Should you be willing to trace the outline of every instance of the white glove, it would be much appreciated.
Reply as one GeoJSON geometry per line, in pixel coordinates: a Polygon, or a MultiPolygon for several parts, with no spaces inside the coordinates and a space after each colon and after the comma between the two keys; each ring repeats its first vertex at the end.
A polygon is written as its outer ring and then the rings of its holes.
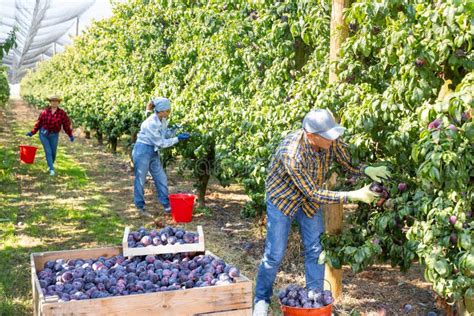
{"type": "Polygon", "coordinates": [[[371,185],[366,185],[360,189],[346,192],[346,195],[350,201],[358,201],[363,202],[369,204],[380,196],[377,193],[373,192],[369,189],[371,185]]]}
{"type": "Polygon", "coordinates": [[[386,166],[374,167],[370,167],[370,166],[365,168],[364,173],[373,180],[382,184],[383,180],[387,180],[391,175],[390,172],[386,166]]]}

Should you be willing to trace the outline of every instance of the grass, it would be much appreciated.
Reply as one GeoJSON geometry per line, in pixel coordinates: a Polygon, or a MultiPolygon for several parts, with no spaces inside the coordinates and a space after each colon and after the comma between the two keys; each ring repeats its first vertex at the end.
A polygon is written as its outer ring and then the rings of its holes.
{"type": "Polygon", "coordinates": [[[2,163],[0,175],[0,315],[32,315],[32,306],[30,264],[29,256],[33,252],[95,247],[105,245],[120,245],[124,224],[123,220],[117,213],[112,211],[108,201],[100,192],[100,186],[88,177],[89,170],[83,168],[76,157],[70,152],[70,147],[64,146],[64,141],[60,142],[57,160],[55,164],[57,176],[51,178],[47,173],[43,150],[38,150],[34,164],[28,165],[20,163],[18,157],[18,145],[26,143],[42,148],[38,137],[26,138],[23,131],[19,126],[32,126],[34,122],[15,122],[12,118],[11,108],[2,108],[0,139],[0,156],[2,163]]]}

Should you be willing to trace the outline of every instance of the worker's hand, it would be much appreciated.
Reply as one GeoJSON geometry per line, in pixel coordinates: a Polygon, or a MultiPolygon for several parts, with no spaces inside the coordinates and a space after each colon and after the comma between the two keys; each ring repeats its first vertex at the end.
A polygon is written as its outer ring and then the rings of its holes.
{"type": "Polygon", "coordinates": [[[32,137],[33,135],[33,133],[32,132],[28,132],[27,134],[26,132],[26,136],[32,137]]]}
{"type": "Polygon", "coordinates": [[[188,140],[190,138],[190,134],[185,132],[186,133],[181,133],[177,135],[179,136],[177,136],[179,141],[186,140],[188,140]]]}
{"type": "Polygon", "coordinates": [[[70,142],[74,142],[75,138],[74,136],[70,136],[70,138],[69,136],[70,142]]]}
{"type": "Polygon", "coordinates": [[[367,185],[362,188],[358,190],[350,191],[346,193],[349,200],[352,201],[358,201],[363,202],[369,204],[380,196],[377,193],[373,192],[369,189],[371,185],[367,185]]]}
{"type": "Polygon", "coordinates": [[[385,180],[389,179],[390,175],[391,176],[390,172],[386,166],[374,167],[369,167],[366,167],[364,171],[366,175],[375,181],[381,183],[385,180]]]}

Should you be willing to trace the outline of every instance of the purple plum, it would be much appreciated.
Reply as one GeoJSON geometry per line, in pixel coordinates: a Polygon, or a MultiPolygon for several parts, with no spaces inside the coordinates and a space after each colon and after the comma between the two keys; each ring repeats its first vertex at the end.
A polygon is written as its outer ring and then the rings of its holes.
{"type": "Polygon", "coordinates": [[[152,242],[154,246],[158,246],[162,244],[160,237],[153,237],[152,242]]]}
{"type": "Polygon", "coordinates": [[[235,278],[240,276],[240,271],[235,267],[231,267],[228,274],[231,278],[235,278]]]}
{"type": "Polygon", "coordinates": [[[154,258],[156,257],[152,255],[148,255],[145,257],[145,261],[150,264],[153,264],[156,258],[154,258]]]}
{"type": "Polygon", "coordinates": [[[451,130],[452,132],[456,133],[458,130],[459,129],[455,126],[456,125],[450,124],[447,128],[451,130]]]}
{"type": "Polygon", "coordinates": [[[140,241],[145,247],[150,245],[152,244],[152,240],[150,236],[146,236],[142,237],[140,241]]]}
{"type": "Polygon", "coordinates": [[[457,216],[453,215],[452,215],[450,216],[449,217],[449,222],[451,225],[455,225],[455,224],[457,221],[457,216]]]}
{"type": "Polygon", "coordinates": [[[436,119],[429,123],[428,128],[429,129],[438,129],[442,122],[438,117],[437,119],[436,119]]]}
{"type": "Polygon", "coordinates": [[[403,182],[402,182],[398,184],[398,188],[399,192],[405,192],[407,188],[407,184],[403,182]]]}
{"type": "Polygon", "coordinates": [[[62,281],[66,283],[69,282],[71,282],[74,278],[73,274],[72,273],[68,271],[68,272],[63,273],[61,277],[62,281]]]}
{"type": "Polygon", "coordinates": [[[45,261],[44,268],[44,269],[48,269],[52,270],[54,267],[56,263],[55,261],[47,261],[46,263],[45,261]]]}
{"type": "Polygon", "coordinates": [[[457,241],[458,238],[456,233],[454,232],[452,232],[449,238],[449,242],[450,240],[451,244],[456,245],[457,241]]]}

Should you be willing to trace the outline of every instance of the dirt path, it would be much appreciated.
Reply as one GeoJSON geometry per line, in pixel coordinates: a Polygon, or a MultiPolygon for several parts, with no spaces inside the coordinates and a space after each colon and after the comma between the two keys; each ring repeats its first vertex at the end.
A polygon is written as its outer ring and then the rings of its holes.
{"type": "MultiPolygon", "coordinates": [[[[77,167],[77,173],[90,184],[82,185],[73,181],[74,175],[62,173],[61,167],[57,167],[58,174],[45,193],[45,186],[38,184],[38,176],[43,181],[49,181],[45,171],[29,176],[24,176],[20,179],[22,194],[25,198],[43,199],[47,198],[58,199],[58,206],[62,203],[80,210],[86,208],[100,199],[101,215],[110,217],[110,228],[120,241],[123,225],[138,227],[144,225],[150,227],[156,225],[153,221],[140,218],[133,207],[133,175],[130,170],[128,162],[122,156],[109,153],[103,146],[98,146],[94,140],[87,140],[82,133],[72,145],[63,132],[60,138],[59,150],[65,161],[77,167]]],[[[425,315],[430,311],[435,311],[433,296],[428,283],[424,281],[422,267],[416,266],[406,275],[386,265],[378,265],[357,275],[344,268],[344,293],[342,299],[335,308],[337,315],[347,315],[360,313],[370,315],[404,315],[404,304],[411,304],[413,308],[409,315],[425,315]]],[[[234,185],[224,189],[212,181],[207,198],[210,213],[195,214],[192,223],[185,225],[186,229],[192,229],[197,225],[203,225],[205,233],[207,248],[225,260],[238,266],[246,276],[254,280],[257,266],[262,254],[264,238],[264,227],[257,221],[242,219],[239,214],[247,198],[239,186],[234,185]]],[[[52,244],[71,245],[75,248],[92,247],[103,244],[93,229],[89,229],[87,238],[74,238],[74,234],[84,235],[84,229],[89,226],[70,227],[65,223],[60,223],[61,229],[57,228],[50,237],[29,242],[43,245],[43,249],[49,249],[52,244]],[[61,238],[70,238],[70,242],[64,243],[61,238]]],[[[304,272],[299,235],[294,231],[290,237],[288,250],[283,264],[277,278],[276,289],[289,283],[304,284],[304,272]]],[[[13,100],[9,111],[2,121],[15,122],[17,128],[26,133],[32,126],[40,111],[27,106],[22,100],[13,100]]],[[[146,197],[150,210],[154,210],[155,220],[160,225],[173,225],[170,216],[164,215],[155,198],[153,184],[149,182],[146,188],[146,197]]],[[[192,191],[192,183],[176,174],[175,170],[169,170],[170,192],[192,191]]],[[[36,164],[46,170],[45,157],[39,150],[36,164]]],[[[0,129],[5,132],[2,137],[6,137],[12,127],[2,123],[0,129]]],[[[3,140],[3,145],[17,143],[21,140],[3,140]]],[[[22,206],[23,208],[38,207],[33,202],[22,206]]],[[[273,315],[280,315],[278,307],[274,304],[273,315]]]]}

